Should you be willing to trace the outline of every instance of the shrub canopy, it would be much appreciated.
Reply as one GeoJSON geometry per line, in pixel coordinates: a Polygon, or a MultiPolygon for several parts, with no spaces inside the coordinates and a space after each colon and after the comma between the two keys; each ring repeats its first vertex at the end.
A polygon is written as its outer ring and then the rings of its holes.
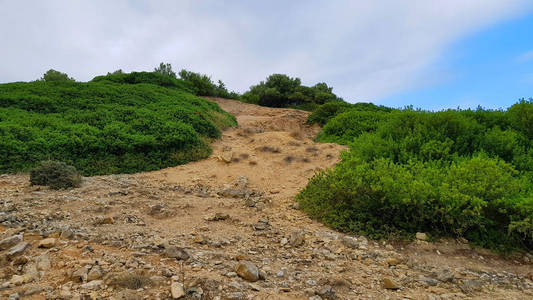
{"type": "Polygon", "coordinates": [[[0,84],[0,172],[17,172],[31,169],[40,161],[52,159],[65,162],[74,166],[85,175],[135,172],[153,170],[185,163],[189,161],[207,157],[211,150],[205,139],[218,138],[221,134],[220,128],[236,125],[235,118],[225,112],[215,103],[192,95],[187,88],[179,88],[184,84],[179,80],[144,72],[126,74],[116,74],[98,77],[88,83],[68,82],[40,82],[0,84]],[[173,88],[164,88],[167,83],[173,88]]]}
{"type": "Polygon", "coordinates": [[[311,215],[334,227],[345,231],[369,235],[376,238],[412,234],[418,231],[430,232],[435,235],[463,236],[480,245],[492,248],[533,247],[533,143],[531,137],[531,121],[533,102],[523,100],[504,111],[478,110],[450,110],[438,112],[415,111],[410,109],[389,112],[348,110],[330,119],[324,127],[319,140],[350,145],[350,150],[342,154],[342,160],[334,169],[317,174],[298,196],[302,209],[311,215]]]}

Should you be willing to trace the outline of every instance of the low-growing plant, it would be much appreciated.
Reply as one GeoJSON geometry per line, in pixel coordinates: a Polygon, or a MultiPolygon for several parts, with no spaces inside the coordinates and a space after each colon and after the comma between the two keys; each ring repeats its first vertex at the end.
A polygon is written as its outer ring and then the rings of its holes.
{"type": "Polygon", "coordinates": [[[31,185],[39,185],[48,186],[52,189],[65,189],[79,187],[81,184],[81,176],[78,172],[75,167],[66,164],[66,163],[55,161],[42,161],[38,166],[31,170],[30,175],[30,181],[31,185]]]}
{"type": "Polygon", "coordinates": [[[320,141],[331,141],[349,145],[349,151],[342,154],[341,161],[334,169],[316,174],[297,198],[301,208],[312,216],[339,230],[368,235],[374,238],[409,237],[420,231],[427,232],[435,236],[462,236],[479,245],[494,249],[533,248],[533,146],[527,126],[529,119],[528,111],[533,108],[533,102],[521,101],[507,110],[490,111],[479,108],[475,110],[450,110],[438,112],[430,112],[408,109],[389,112],[349,110],[330,119],[320,134],[320,141]]]}

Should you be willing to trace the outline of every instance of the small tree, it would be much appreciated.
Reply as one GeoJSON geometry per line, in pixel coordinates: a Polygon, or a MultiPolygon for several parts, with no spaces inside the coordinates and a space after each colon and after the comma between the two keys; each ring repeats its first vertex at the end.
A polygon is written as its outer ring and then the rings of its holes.
{"type": "Polygon", "coordinates": [[[114,75],[121,74],[125,74],[122,69],[119,69],[113,72],[108,72],[107,75],[114,75]]]}
{"type": "Polygon", "coordinates": [[[170,63],[166,63],[161,62],[159,66],[154,69],[154,72],[159,73],[166,76],[170,76],[176,78],[176,74],[172,69],[172,67],[170,63]]]}
{"type": "Polygon", "coordinates": [[[57,71],[53,69],[51,69],[47,71],[40,80],[43,81],[47,82],[58,81],[75,81],[74,78],[69,77],[66,73],[64,73],[57,71]]]}

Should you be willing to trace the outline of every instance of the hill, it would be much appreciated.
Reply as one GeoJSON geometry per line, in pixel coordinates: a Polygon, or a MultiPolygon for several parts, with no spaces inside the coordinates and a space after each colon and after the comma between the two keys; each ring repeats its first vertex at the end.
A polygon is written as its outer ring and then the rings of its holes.
{"type": "Polygon", "coordinates": [[[236,125],[235,118],[222,110],[214,103],[191,94],[184,83],[177,79],[168,80],[152,76],[147,84],[145,79],[125,81],[137,78],[127,74],[111,75],[105,81],[101,78],[88,83],[67,81],[59,82],[46,82],[12,83],[0,85],[0,172],[16,172],[29,170],[39,161],[50,159],[63,161],[73,165],[86,175],[139,172],[172,166],[207,157],[211,152],[208,140],[220,137],[222,128],[236,125]]]}

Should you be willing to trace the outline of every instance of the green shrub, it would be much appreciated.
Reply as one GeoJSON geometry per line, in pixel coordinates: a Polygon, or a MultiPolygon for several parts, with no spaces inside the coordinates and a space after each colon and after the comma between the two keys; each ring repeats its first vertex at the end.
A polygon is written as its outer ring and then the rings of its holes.
{"type": "Polygon", "coordinates": [[[49,82],[60,81],[74,81],[74,79],[70,77],[65,73],[60,72],[53,69],[51,69],[47,71],[40,80],[43,81],[49,82]]]}
{"type": "Polygon", "coordinates": [[[73,166],[70,166],[62,162],[54,161],[43,161],[35,168],[31,170],[30,177],[30,181],[31,185],[41,185],[48,186],[53,189],[64,189],[78,187],[81,185],[81,176],[73,166]]]}
{"type": "Polygon", "coordinates": [[[417,111],[410,109],[389,112],[348,110],[328,120],[319,136],[321,141],[330,141],[350,145],[349,151],[343,153],[341,162],[332,170],[317,174],[297,197],[303,210],[327,224],[341,230],[368,235],[375,238],[411,235],[419,231],[429,232],[436,236],[463,236],[479,245],[495,249],[507,249],[515,247],[533,248],[533,143],[529,136],[529,112],[533,107],[533,103],[522,101],[506,111],[470,110],[465,111],[455,110],[436,112],[417,111]]]}
{"type": "Polygon", "coordinates": [[[257,104],[262,106],[275,107],[286,107],[310,110],[314,110],[319,105],[332,101],[337,101],[342,100],[332,93],[332,88],[323,83],[319,83],[312,87],[302,86],[300,78],[292,78],[283,74],[271,74],[266,80],[261,82],[257,85],[252,86],[249,91],[242,95],[241,100],[248,103],[257,104]]]}
{"type": "MultiPolygon", "coordinates": [[[[0,84],[0,172],[11,172],[26,171],[34,167],[38,162],[49,159],[63,161],[74,166],[85,175],[120,173],[130,173],[164,168],[207,157],[211,150],[207,139],[220,138],[222,128],[236,125],[236,119],[221,109],[216,103],[200,98],[176,88],[167,88],[152,84],[119,84],[108,80],[87,83],[67,82],[39,82],[0,84]]],[[[113,75],[109,78],[131,78],[138,79],[149,73],[124,77],[120,74],[113,75]]],[[[148,78],[159,78],[148,74],[148,78]]]]}
{"type": "Polygon", "coordinates": [[[186,82],[190,85],[194,87],[196,95],[201,96],[207,96],[224,98],[233,99],[239,99],[240,96],[237,93],[228,91],[224,83],[220,80],[218,80],[218,84],[213,83],[210,77],[206,75],[193,72],[184,69],[179,72],[180,79],[186,82]]]}
{"type": "Polygon", "coordinates": [[[196,88],[191,84],[185,81],[176,78],[171,76],[167,76],[162,74],[158,72],[135,72],[129,73],[113,72],[115,73],[108,74],[104,76],[98,76],[94,78],[91,82],[108,82],[124,84],[151,84],[169,88],[175,88],[187,92],[192,93],[196,93],[196,88]]]}

